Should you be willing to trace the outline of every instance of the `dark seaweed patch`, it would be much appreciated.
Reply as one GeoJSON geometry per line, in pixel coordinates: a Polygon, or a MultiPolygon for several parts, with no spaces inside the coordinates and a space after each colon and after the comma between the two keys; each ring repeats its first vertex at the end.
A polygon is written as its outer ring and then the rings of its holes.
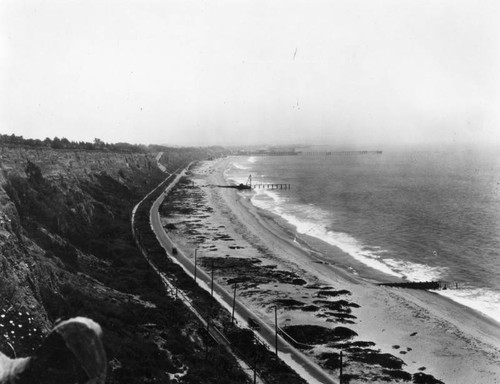
{"type": "Polygon", "coordinates": [[[344,290],[332,291],[328,289],[326,290],[321,290],[317,293],[318,297],[323,296],[327,296],[334,297],[344,295],[351,295],[351,292],[347,290],[344,290]]]}
{"type": "Polygon", "coordinates": [[[423,372],[418,372],[413,375],[413,382],[416,384],[444,384],[443,382],[437,379],[430,375],[422,373],[423,372]]]}
{"type": "Polygon", "coordinates": [[[357,333],[345,327],[337,327],[333,329],[315,325],[292,325],[284,328],[285,333],[290,336],[295,340],[300,343],[311,345],[314,344],[325,344],[325,343],[349,339],[357,335],[357,333]]]}
{"type": "Polygon", "coordinates": [[[385,368],[401,370],[402,366],[406,364],[400,359],[388,353],[383,354],[370,352],[366,354],[366,350],[364,353],[356,353],[349,356],[349,360],[367,364],[372,365],[379,365],[385,368]]]}

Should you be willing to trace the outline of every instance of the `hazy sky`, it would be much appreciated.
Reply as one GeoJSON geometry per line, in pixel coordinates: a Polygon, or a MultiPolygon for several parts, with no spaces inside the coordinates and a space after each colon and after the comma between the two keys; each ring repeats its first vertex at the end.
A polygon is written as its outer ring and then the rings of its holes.
{"type": "Polygon", "coordinates": [[[109,142],[155,143],[193,145],[248,143],[326,143],[375,147],[388,143],[467,143],[500,142],[500,1],[426,0],[226,0],[162,0],[158,1],[138,0],[48,0],[44,1],[0,0],[0,132],[38,138],[55,137],[91,141],[96,137],[109,142]]]}

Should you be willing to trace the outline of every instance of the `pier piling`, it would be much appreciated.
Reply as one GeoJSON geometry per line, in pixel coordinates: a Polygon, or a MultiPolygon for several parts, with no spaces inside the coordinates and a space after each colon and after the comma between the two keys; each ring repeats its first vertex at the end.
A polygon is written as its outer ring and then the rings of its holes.
{"type": "Polygon", "coordinates": [[[255,184],[254,183],[253,188],[264,189],[272,189],[270,190],[278,189],[283,190],[283,189],[287,190],[291,189],[291,185],[290,184],[282,183],[270,183],[268,184],[255,184]]]}

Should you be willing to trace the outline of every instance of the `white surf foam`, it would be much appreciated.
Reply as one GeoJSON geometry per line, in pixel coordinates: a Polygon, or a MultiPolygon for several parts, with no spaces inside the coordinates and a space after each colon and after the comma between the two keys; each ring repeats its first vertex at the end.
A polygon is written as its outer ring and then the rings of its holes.
{"type": "Polygon", "coordinates": [[[423,264],[400,260],[389,256],[390,252],[378,246],[364,244],[347,233],[333,231],[326,229],[331,220],[327,212],[310,204],[306,205],[292,204],[284,205],[285,200],[279,193],[271,191],[259,191],[252,199],[252,203],[257,207],[268,210],[280,216],[297,229],[297,233],[312,236],[338,248],[363,264],[386,274],[412,281],[428,281],[441,279],[446,270],[445,268],[433,267],[423,264]]]}
{"type": "Polygon", "coordinates": [[[255,194],[252,198],[252,203],[256,206],[260,208],[264,209],[281,216],[283,213],[283,205],[286,201],[285,197],[281,196],[276,192],[271,190],[259,189],[254,189],[255,194]]]}
{"type": "Polygon", "coordinates": [[[500,293],[487,288],[476,288],[470,287],[460,288],[460,284],[458,289],[452,289],[433,291],[452,300],[475,310],[491,318],[500,323],[500,293]]]}
{"type": "MultiPolygon", "coordinates": [[[[416,282],[427,281],[442,281],[447,274],[447,267],[435,267],[420,263],[400,260],[394,257],[389,257],[390,252],[378,246],[365,245],[347,233],[329,231],[325,223],[329,221],[326,212],[312,205],[294,206],[292,210],[287,206],[286,211],[294,211],[302,214],[307,211],[309,219],[304,219],[295,214],[286,213],[284,208],[281,204],[284,200],[277,192],[265,191],[253,197],[252,203],[260,208],[266,209],[280,216],[296,228],[297,233],[315,237],[342,250],[358,261],[372,268],[389,275],[416,282]],[[312,216],[317,220],[311,220],[312,216]]],[[[495,320],[500,323],[500,293],[486,288],[463,287],[458,289],[439,290],[435,292],[452,300],[475,310],[495,320]]],[[[357,275],[355,270],[350,271],[357,275]]]]}
{"type": "MultiPolygon", "coordinates": [[[[315,237],[327,243],[337,247],[361,263],[388,275],[414,281],[446,280],[448,269],[440,266],[432,266],[421,263],[417,263],[399,259],[394,253],[373,244],[364,244],[349,234],[337,231],[328,230],[335,218],[329,213],[311,204],[294,204],[287,195],[277,191],[256,189],[251,201],[255,206],[269,211],[278,215],[295,227],[298,234],[304,234],[315,237]]],[[[466,287],[459,287],[459,289],[440,290],[435,292],[452,300],[475,310],[495,320],[500,322],[500,293],[489,288],[466,287]]],[[[233,179],[237,183],[245,182],[247,176],[242,177],[233,179]]],[[[250,163],[256,162],[257,158],[253,157],[246,160],[250,163]]]]}
{"type": "MultiPolygon", "coordinates": [[[[247,182],[249,174],[248,172],[251,168],[251,166],[244,163],[244,159],[237,158],[238,161],[231,161],[224,171],[223,170],[223,175],[224,179],[228,182],[233,182],[237,184],[243,183],[243,184],[247,182]]],[[[247,161],[251,160],[249,158],[247,161]]]]}
{"type": "Polygon", "coordinates": [[[237,184],[246,183],[248,176],[249,175],[237,174],[234,173],[227,170],[223,172],[224,179],[229,183],[233,183],[237,184]]]}
{"type": "Polygon", "coordinates": [[[385,258],[384,263],[388,265],[392,270],[402,275],[408,280],[413,282],[436,281],[442,279],[447,269],[443,268],[432,267],[424,264],[393,259],[394,258],[385,258]]]}
{"type": "Polygon", "coordinates": [[[247,166],[245,166],[239,163],[232,163],[232,166],[237,169],[242,170],[246,170],[251,169],[247,166]]]}
{"type": "MultiPolygon", "coordinates": [[[[400,277],[404,277],[404,275],[396,272],[386,265],[380,257],[376,253],[365,248],[361,243],[351,236],[345,233],[339,232],[327,231],[325,227],[321,225],[316,225],[307,232],[301,232],[298,225],[297,228],[297,232],[305,234],[315,237],[328,243],[340,249],[351,256],[355,259],[372,268],[393,276],[400,277]]],[[[284,214],[284,218],[294,226],[294,218],[284,214]]]]}

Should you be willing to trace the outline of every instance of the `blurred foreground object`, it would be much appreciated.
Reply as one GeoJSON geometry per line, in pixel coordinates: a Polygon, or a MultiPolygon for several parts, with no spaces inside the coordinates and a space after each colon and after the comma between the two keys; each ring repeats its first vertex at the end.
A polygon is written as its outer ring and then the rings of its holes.
{"type": "Polygon", "coordinates": [[[105,352],[101,341],[102,331],[99,325],[88,318],[76,317],[57,324],[44,340],[33,356],[25,358],[11,359],[0,352],[0,384],[101,384],[105,382],[107,365],[105,352]]]}

